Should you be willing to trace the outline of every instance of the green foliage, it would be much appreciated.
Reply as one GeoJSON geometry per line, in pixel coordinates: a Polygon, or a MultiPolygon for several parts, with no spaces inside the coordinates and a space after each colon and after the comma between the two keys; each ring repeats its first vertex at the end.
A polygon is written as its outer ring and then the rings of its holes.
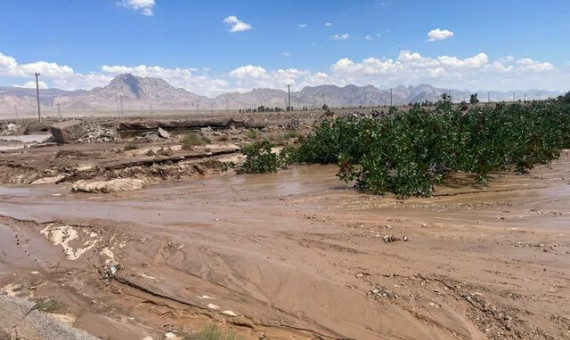
{"type": "Polygon", "coordinates": [[[262,138],[262,134],[260,130],[256,129],[251,129],[253,130],[248,130],[246,133],[246,137],[253,140],[258,140],[262,138]]]}
{"type": "Polygon", "coordinates": [[[36,302],[32,309],[37,310],[42,312],[51,313],[55,312],[63,308],[63,304],[60,302],[56,300],[52,299],[43,299],[45,300],[40,300],[36,302]]]}
{"type": "Polygon", "coordinates": [[[237,335],[234,331],[228,331],[226,332],[221,330],[218,326],[214,325],[210,325],[205,327],[202,331],[195,335],[190,335],[185,337],[185,340],[245,340],[242,336],[237,335]]]}
{"type": "Polygon", "coordinates": [[[452,99],[451,95],[447,93],[443,93],[441,96],[442,99],[438,102],[437,107],[439,110],[444,111],[450,111],[452,108],[452,99]]]}
{"type": "Polygon", "coordinates": [[[478,103],[479,103],[479,101],[477,93],[474,93],[470,95],[470,104],[475,105],[478,103]]]}
{"type": "Polygon", "coordinates": [[[195,146],[202,146],[211,142],[209,139],[193,131],[191,131],[186,135],[182,141],[183,148],[188,149],[189,149],[195,146]]]}
{"type": "Polygon", "coordinates": [[[290,130],[285,133],[285,137],[286,139],[290,139],[299,137],[299,132],[295,130],[290,130]]]}
{"type": "Polygon", "coordinates": [[[570,147],[570,106],[537,102],[525,106],[518,104],[508,105],[500,104],[495,107],[474,108],[466,112],[452,109],[450,97],[444,95],[436,110],[428,111],[416,105],[407,112],[394,110],[379,119],[367,118],[345,118],[323,122],[313,133],[303,140],[301,145],[292,159],[306,163],[339,164],[338,178],[347,181],[354,181],[359,189],[375,194],[391,192],[403,197],[414,195],[429,196],[433,193],[433,185],[444,181],[452,171],[462,171],[474,174],[483,182],[491,171],[512,169],[523,173],[538,163],[545,163],[559,156],[561,148],[570,147]]]}
{"type": "Polygon", "coordinates": [[[562,103],[566,104],[570,104],[570,91],[568,92],[563,96],[558,97],[558,100],[562,103]]]}
{"type": "Polygon", "coordinates": [[[268,140],[264,140],[241,148],[241,152],[246,156],[246,160],[243,166],[239,171],[241,173],[258,173],[277,172],[279,165],[279,161],[277,155],[272,150],[273,145],[268,140]]]}
{"type": "Polygon", "coordinates": [[[286,146],[284,147],[283,147],[278,157],[279,166],[282,168],[286,168],[291,165],[297,162],[297,149],[291,146],[286,146]]]}

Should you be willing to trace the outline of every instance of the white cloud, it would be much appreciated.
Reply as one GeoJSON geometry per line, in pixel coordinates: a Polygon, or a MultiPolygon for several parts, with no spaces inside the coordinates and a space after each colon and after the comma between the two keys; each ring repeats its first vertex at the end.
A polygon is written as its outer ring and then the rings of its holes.
{"type": "Polygon", "coordinates": [[[42,76],[64,78],[69,77],[74,75],[74,71],[71,67],[64,65],[62,66],[55,63],[51,63],[43,61],[33,62],[35,63],[19,64],[18,63],[15,58],[0,53],[0,76],[15,77],[31,77],[38,71],[42,76]]]}
{"type": "Polygon", "coordinates": [[[155,0],[122,0],[117,3],[121,6],[130,8],[137,11],[141,11],[142,14],[146,16],[153,16],[154,12],[155,0]]]}
{"type": "MultiPolygon", "coordinates": [[[[34,81],[29,81],[22,85],[14,85],[14,87],[29,88],[36,88],[36,82],[34,81]]],[[[48,89],[49,87],[46,82],[40,81],[38,83],[40,89],[48,89]]]]}
{"type": "Polygon", "coordinates": [[[432,42],[437,41],[444,40],[450,38],[454,36],[453,32],[449,30],[437,28],[437,29],[432,30],[427,34],[428,38],[428,40],[432,42]]]}
{"type": "Polygon", "coordinates": [[[372,40],[372,36],[368,34],[366,35],[365,35],[364,39],[367,40],[372,40]]]}
{"type": "Polygon", "coordinates": [[[41,72],[42,87],[59,88],[68,90],[81,89],[88,89],[107,85],[117,74],[130,73],[137,76],[162,78],[175,87],[183,88],[201,95],[213,96],[226,92],[249,91],[253,88],[267,88],[284,89],[286,85],[291,84],[296,88],[326,84],[342,86],[349,84],[363,85],[372,84],[380,88],[387,88],[402,84],[411,85],[426,83],[445,88],[465,88],[475,90],[507,90],[537,88],[552,90],[567,90],[567,85],[570,81],[570,66],[555,67],[552,63],[525,58],[505,57],[492,60],[486,53],[479,53],[468,57],[446,56],[425,56],[415,51],[401,51],[395,58],[370,57],[357,61],[347,58],[340,59],[325,69],[312,71],[305,69],[292,68],[282,69],[268,69],[260,65],[244,65],[227,72],[215,73],[211,70],[202,68],[169,68],[161,66],[137,65],[106,65],[97,70],[85,74],[75,72],[71,67],[43,61],[21,64],[14,58],[0,53],[0,84],[8,85],[16,83],[22,86],[35,86],[34,72],[41,72]]]}
{"type": "Polygon", "coordinates": [[[350,35],[347,33],[343,33],[345,34],[335,34],[331,36],[331,39],[339,41],[340,40],[346,40],[350,38],[350,35]]]}
{"type": "Polygon", "coordinates": [[[331,22],[327,22],[326,21],[325,26],[329,27],[333,25],[331,22]]]}
{"type": "Polygon", "coordinates": [[[236,32],[240,32],[249,30],[253,29],[251,25],[240,20],[235,16],[232,16],[234,15],[226,17],[226,18],[222,21],[230,26],[229,32],[235,33],[236,32]]]}
{"type": "Polygon", "coordinates": [[[529,58],[524,58],[516,61],[516,62],[519,66],[525,70],[536,71],[545,71],[552,70],[555,68],[554,67],[551,63],[547,62],[538,62],[533,60],[529,58]]]}
{"type": "Polygon", "coordinates": [[[230,76],[239,79],[251,78],[258,79],[267,78],[267,72],[265,68],[257,66],[249,65],[245,65],[247,66],[242,66],[230,72],[230,76]]]}
{"type": "Polygon", "coordinates": [[[305,28],[308,26],[308,25],[304,23],[301,24],[300,25],[299,23],[298,28],[302,28],[300,29],[305,28]]]}
{"type": "Polygon", "coordinates": [[[288,57],[290,57],[292,54],[289,52],[285,51],[281,53],[283,54],[281,55],[288,57]]]}

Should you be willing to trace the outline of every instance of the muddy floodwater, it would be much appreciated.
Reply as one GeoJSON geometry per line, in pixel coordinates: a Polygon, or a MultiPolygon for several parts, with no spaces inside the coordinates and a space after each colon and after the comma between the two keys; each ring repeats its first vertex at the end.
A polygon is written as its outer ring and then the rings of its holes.
{"type": "Polygon", "coordinates": [[[60,300],[61,308],[52,313],[64,315],[71,324],[98,337],[113,339],[162,339],[167,332],[181,336],[192,334],[211,322],[234,330],[249,339],[570,339],[570,159],[567,151],[551,164],[538,166],[528,174],[496,173],[486,186],[459,175],[446,186],[436,188],[436,197],[401,200],[391,196],[370,196],[356,192],[351,185],[337,180],[335,166],[303,166],[266,175],[231,175],[182,181],[167,181],[142,190],[109,195],[72,193],[69,185],[7,186],[0,188],[0,289],[10,295],[60,300]]]}

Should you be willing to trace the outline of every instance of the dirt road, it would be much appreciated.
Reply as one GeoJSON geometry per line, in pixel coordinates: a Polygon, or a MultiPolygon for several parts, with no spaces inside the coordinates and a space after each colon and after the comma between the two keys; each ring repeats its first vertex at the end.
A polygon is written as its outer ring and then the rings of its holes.
{"type": "Polygon", "coordinates": [[[71,194],[69,186],[0,187],[0,288],[12,295],[55,298],[64,306],[54,313],[64,314],[77,327],[104,338],[123,339],[162,338],[167,331],[178,335],[191,334],[212,321],[253,339],[349,339],[570,339],[570,159],[567,151],[551,165],[539,166],[527,175],[495,174],[487,187],[474,185],[470,179],[458,178],[452,186],[437,188],[436,197],[406,199],[361,195],[335,177],[335,167],[322,166],[300,167],[268,175],[235,175],[156,185],[141,191],[106,195],[71,194]]]}

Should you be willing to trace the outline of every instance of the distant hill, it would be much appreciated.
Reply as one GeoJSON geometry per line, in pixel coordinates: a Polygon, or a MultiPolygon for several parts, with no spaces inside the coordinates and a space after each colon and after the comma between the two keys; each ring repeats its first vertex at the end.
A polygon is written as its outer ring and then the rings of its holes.
{"type": "MultiPolygon", "coordinates": [[[[121,104],[125,110],[196,109],[208,110],[212,108],[217,109],[237,109],[252,108],[260,106],[285,108],[287,104],[287,92],[283,90],[269,89],[255,89],[246,93],[226,93],[213,98],[201,96],[181,88],[175,88],[163,79],[138,77],[130,74],[122,74],[113,79],[107,86],[90,90],[67,91],[56,89],[41,90],[41,102],[44,109],[53,110],[59,104],[63,112],[75,111],[85,111],[118,110],[121,104]]],[[[389,89],[381,90],[371,85],[363,86],[349,85],[342,87],[331,85],[321,85],[312,87],[306,87],[299,91],[291,93],[291,102],[293,107],[321,108],[325,103],[330,107],[366,107],[390,105],[391,96],[389,89]]],[[[392,104],[397,105],[419,102],[439,100],[442,93],[450,91],[455,102],[469,101],[470,91],[441,89],[430,85],[423,84],[416,86],[398,86],[392,90],[392,104]]],[[[25,111],[32,111],[36,109],[35,89],[12,87],[0,87],[0,113],[9,114],[16,110],[25,111]]],[[[563,94],[555,91],[529,90],[525,91],[490,92],[492,101],[511,101],[514,95],[516,99],[545,99],[563,94]]],[[[478,92],[481,101],[487,101],[487,92],[478,92]]]]}

